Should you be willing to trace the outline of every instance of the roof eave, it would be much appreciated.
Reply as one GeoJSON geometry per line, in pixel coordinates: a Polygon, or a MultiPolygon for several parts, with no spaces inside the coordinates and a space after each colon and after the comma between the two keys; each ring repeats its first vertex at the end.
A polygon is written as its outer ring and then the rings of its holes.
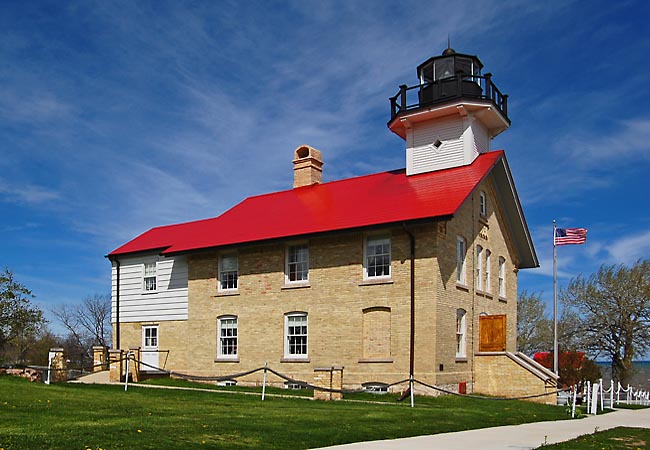
{"type": "Polygon", "coordinates": [[[513,234],[513,242],[515,242],[519,260],[518,269],[534,268],[539,267],[539,261],[536,253],[531,235],[528,227],[510,169],[504,153],[495,166],[492,172],[494,176],[498,179],[494,186],[498,187],[506,187],[506,192],[500,191],[503,208],[509,228],[513,234]]]}

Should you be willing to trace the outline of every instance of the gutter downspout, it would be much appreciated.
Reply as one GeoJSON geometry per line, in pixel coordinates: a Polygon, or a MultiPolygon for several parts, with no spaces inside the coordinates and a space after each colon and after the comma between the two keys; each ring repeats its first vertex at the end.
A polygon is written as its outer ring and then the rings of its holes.
{"type": "Polygon", "coordinates": [[[403,223],[404,230],[409,237],[410,247],[410,358],[409,375],[411,382],[411,398],[413,398],[414,361],[415,331],[415,238],[414,236],[407,227],[406,223],[403,223]]]}
{"type": "Polygon", "coordinates": [[[116,266],[116,297],[115,295],[116,303],[116,323],[115,327],[116,335],[115,337],[116,349],[120,349],[120,318],[119,314],[120,308],[120,263],[118,259],[111,259],[112,262],[115,262],[116,266]]]}

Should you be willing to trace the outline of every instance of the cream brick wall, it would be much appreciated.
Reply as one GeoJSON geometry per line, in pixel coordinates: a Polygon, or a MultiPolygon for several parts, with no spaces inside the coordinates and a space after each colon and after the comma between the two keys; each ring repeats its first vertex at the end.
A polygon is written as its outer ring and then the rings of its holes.
{"type": "MultiPolygon", "coordinates": [[[[506,350],[515,352],[516,342],[516,308],[517,280],[515,256],[507,242],[505,225],[490,178],[482,182],[479,186],[460,208],[454,219],[446,223],[446,233],[440,233],[437,263],[439,276],[437,293],[438,301],[436,306],[439,326],[437,330],[437,366],[443,368],[436,377],[437,382],[441,384],[455,383],[459,381],[467,381],[470,391],[473,380],[472,375],[475,371],[473,354],[479,350],[479,332],[478,321],[481,314],[493,315],[502,314],[507,315],[507,335],[506,350]],[[480,245],[491,252],[490,275],[491,292],[479,291],[476,286],[476,245],[480,245]],[[459,307],[467,311],[466,350],[467,358],[456,359],[456,311],[459,307]],[[457,284],[456,259],[457,236],[465,238],[467,248],[466,259],[466,285],[457,284]],[[500,255],[506,259],[506,297],[498,296],[498,259],[500,255]],[[479,215],[479,196],[481,191],[486,192],[487,204],[487,214],[484,218],[479,215]]],[[[485,251],[482,256],[485,276],[485,251]]]]}
{"type": "Polygon", "coordinates": [[[475,388],[477,393],[501,397],[513,398],[533,395],[551,393],[548,395],[544,395],[527,399],[532,402],[552,404],[556,404],[556,386],[537,377],[503,354],[476,356],[476,365],[475,388]]]}
{"type": "MultiPolygon", "coordinates": [[[[315,367],[344,366],[344,384],[350,387],[373,381],[390,383],[409,377],[410,317],[410,277],[409,238],[402,226],[362,232],[352,232],[323,235],[303,240],[244,246],[224,252],[238,254],[239,274],[237,295],[221,295],[217,293],[218,251],[196,253],[188,256],[189,280],[188,284],[189,310],[188,320],[121,324],[122,348],[141,345],[141,325],[158,323],[159,327],[159,349],[169,351],[167,367],[177,371],[199,375],[225,375],[263,366],[265,362],[274,369],[300,380],[312,380],[315,367]],[[363,281],[364,239],[376,235],[391,236],[392,249],[391,282],[371,284],[363,281]],[[284,318],[286,313],[299,311],[308,313],[308,333],[309,359],[305,362],[285,362],[284,357],[284,318]],[[363,311],[371,308],[390,309],[390,346],[379,354],[364,353],[364,328],[363,311]],[[284,279],[286,245],[305,242],[309,247],[309,287],[286,287],[284,279]],[[217,318],[224,315],[237,315],[239,360],[235,362],[217,361],[217,318]]],[[[514,256],[506,238],[507,228],[496,205],[497,201],[489,177],[464,204],[452,220],[408,226],[416,240],[416,277],[415,377],[428,383],[453,386],[465,380],[470,390],[473,382],[474,354],[478,349],[478,318],[481,313],[507,315],[507,350],[515,351],[516,298],[517,286],[514,256]],[[492,294],[476,291],[474,284],[475,250],[477,243],[492,252],[491,271],[492,294]],[[456,360],[456,308],[467,310],[467,359],[456,360]],[[456,285],[456,235],[463,236],[467,241],[467,287],[456,285]],[[507,266],[507,295],[502,300],[497,294],[498,256],[504,256],[507,266]],[[477,197],[482,189],[488,196],[488,213],[485,219],[479,218],[477,197]]],[[[252,382],[261,382],[260,375],[249,377],[252,382]]]]}

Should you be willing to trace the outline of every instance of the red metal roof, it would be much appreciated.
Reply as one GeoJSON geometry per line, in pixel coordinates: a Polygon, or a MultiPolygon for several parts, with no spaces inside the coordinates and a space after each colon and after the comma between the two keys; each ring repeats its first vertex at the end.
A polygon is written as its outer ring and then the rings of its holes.
{"type": "Polygon", "coordinates": [[[503,156],[503,151],[494,151],[480,155],[471,165],[415,175],[406,176],[405,170],[392,171],[292,189],[248,198],[216,218],[153,228],[111,252],[108,257],[138,252],[157,250],[165,254],[260,241],[407,221],[453,215],[480,182],[503,156]]]}

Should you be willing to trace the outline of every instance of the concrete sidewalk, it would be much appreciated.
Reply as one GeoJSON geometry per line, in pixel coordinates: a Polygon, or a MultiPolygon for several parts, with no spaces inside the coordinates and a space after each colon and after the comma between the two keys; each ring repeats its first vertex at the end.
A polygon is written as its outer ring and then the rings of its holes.
{"type": "Polygon", "coordinates": [[[614,412],[597,416],[589,416],[583,419],[532,423],[512,426],[506,426],[400,439],[357,443],[328,447],[329,450],[396,450],[400,449],[419,450],[431,449],[460,450],[472,449],[491,450],[515,450],[534,449],[546,444],[551,444],[570,440],[580,436],[621,426],[641,428],[650,428],[650,408],[640,410],[618,410],[614,412]]]}

